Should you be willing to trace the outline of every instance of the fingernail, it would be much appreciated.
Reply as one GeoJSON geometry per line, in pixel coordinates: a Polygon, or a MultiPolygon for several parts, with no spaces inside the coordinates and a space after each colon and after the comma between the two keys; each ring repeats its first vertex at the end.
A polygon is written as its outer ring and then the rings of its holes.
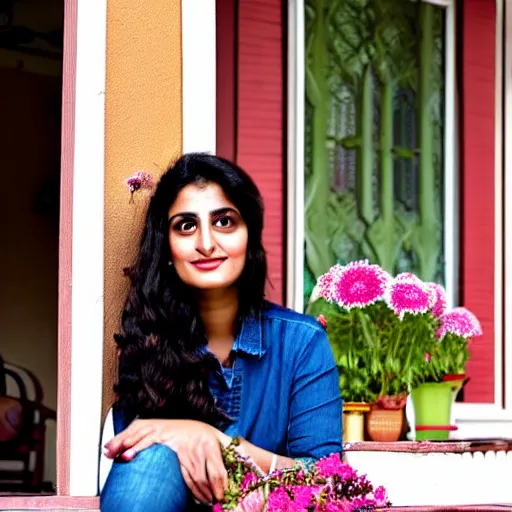
{"type": "Polygon", "coordinates": [[[102,451],[103,455],[108,456],[110,453],[110,451],[106,446],[102,448],[102,451]]]}
{"type": "Polygon", "coordinates": [[[121,457],[125,460],[130,460],[134,458],[136,454],[136,450],[132,448],[123,453],[121,457]]]}

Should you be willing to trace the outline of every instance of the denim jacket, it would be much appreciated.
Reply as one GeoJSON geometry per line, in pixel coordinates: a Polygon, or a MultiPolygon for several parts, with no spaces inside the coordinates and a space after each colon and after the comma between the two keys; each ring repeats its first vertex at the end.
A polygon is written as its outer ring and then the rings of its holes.
{"type": "MultiPolygon", "coordinates": [[[[233,421],[221,427],[230,436],[240,436],[255,445],[277,454],[307,462],[342,450],[342,401],[339,390],[338,373],[325,331],[319,323],[312,318],[267,302],[260,318],[246,319],[233,345],[234,363],[231,368],[223,368],[216,357],[217,369],[210,377],[210,389],[217,403],[233,421]]],[[[114,430],[116,434],[128,426],[129,421],[121,410],[113,413],[114,430]]],[[[206,346],[200,351],[206,355],[208,351],[206,346]]]]}
{"type": "Polygon", "coordinates": [[[224,431],[230,436],[239,435],[255,445],[275,453],[297,459],[316,459],[334,452],[340,452],[342,447],[342,402],[339,391],[338,374],[331,349],[325,331],[319,323],[312,318],[268,302],[260,318],[246,320],[233,346],[234,364],[230,369],[224,368],[218,362],[218,369],[210,378],[211,391],[218,404],[233,421],[224,431]]]}

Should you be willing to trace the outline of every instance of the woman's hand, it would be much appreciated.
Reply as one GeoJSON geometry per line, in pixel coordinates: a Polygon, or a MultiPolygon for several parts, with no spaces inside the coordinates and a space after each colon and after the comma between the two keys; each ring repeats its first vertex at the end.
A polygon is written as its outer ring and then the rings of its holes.
{"type": "Polygon", "coordinates": [[[230,438],[210,425],[201,422],[188,420],[149,420],[136,420],[128,427],[105,445],[105,455],[110,458],[120,457],[127,461],[132,460],[138,453],[154,444],[164,444],[173,450],[177,454],[185,482],[197,499],[202,502],[212,503],[214,498],[221,501],[227,486],[227,476],[222,457],[220,443],[226,445],[230,442],[230,438]]]}

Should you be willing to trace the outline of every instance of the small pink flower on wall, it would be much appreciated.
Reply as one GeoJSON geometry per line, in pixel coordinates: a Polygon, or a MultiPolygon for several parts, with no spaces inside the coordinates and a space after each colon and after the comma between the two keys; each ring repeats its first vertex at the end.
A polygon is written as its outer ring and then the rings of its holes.
{"type": "Polygon", "coordinates": [[[444,314],[440,317],[441,325],[437,332],[437,336],[439,340],[443,339],[445,335],[449,333],[463,338],[469,340],[475,336],[482,336],[482,329],[480,323],[475,315],[467,309],[463,307],[458,307],[444,314]]]}
{"type": "Polygon", "coordinates": [[[386,301],[389,306],[401,320],[406,313],[415,314],[427,313],[435,304],[436,298],[436,293],[431,287],[414,276],[407,274],[401,274],[391,281],[386,291],[386,301]]]}
{"type": "Polygon", "coordinates": [[[133,202],[133,195],[136,191],[140,190],[145,189],[149,190],[153,188],[155,182],[152,175],[145,171],[138,171],[129,177],[125,179],[125,183],[128,188],[130,192],[131,196],[130,202],[133,202]]]}

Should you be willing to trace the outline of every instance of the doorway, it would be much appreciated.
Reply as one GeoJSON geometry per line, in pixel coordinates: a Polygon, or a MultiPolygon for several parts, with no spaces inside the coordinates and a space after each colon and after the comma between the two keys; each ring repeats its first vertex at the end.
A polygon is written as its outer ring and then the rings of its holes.
{"type": "Polygon", "coordinates": [[[0,290],[0,494],[53,494],[56,482],[57,340],[60,164],[64,0],[0,0],[0,89],[2,112],[0,119],[0,167],[2,190],[0,207],[3,224],[0,246],[0,266],[2,272],[0,290]]]}

